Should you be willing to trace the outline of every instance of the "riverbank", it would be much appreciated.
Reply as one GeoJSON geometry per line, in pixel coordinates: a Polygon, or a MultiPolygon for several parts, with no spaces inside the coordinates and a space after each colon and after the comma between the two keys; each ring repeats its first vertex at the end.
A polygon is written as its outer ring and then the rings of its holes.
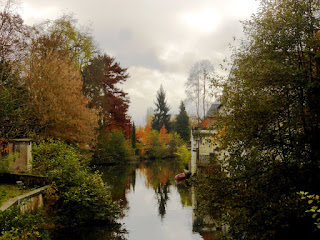
{"type": "Polygon", "coordinates": [[[18,196],[26,193],[31,190],[24,188],[22,188],[15,184],[4,184],[0,183],[0,207],[6,202],[10,199],[11,199],[18,196]]]}
{"type": "Polygon", "coordinates": [[[45,141],[33,146],[33,164],[32,173],[37,175],[46,176],[51,185],[45,192],[44,197],[45,201],[45,205],[43,209],[35,212],[20,211],[19,207],[14,207],[0,212],[0,221],[2,228],[0,239],[15,239],[14,236],[18,239],[50,239],[50,234],[60,228],[64,228],[80,226],[93,221],[99,221],[112,222],[117,216],[119,212],[119,204],[112,200],[110,192],[105,186],[100,175],[91,171],[87,164],[89,161],[85,160],[78,150],[60,141],[45,141]],[[20,218],[20,222],[16,221],[20,218]]]}

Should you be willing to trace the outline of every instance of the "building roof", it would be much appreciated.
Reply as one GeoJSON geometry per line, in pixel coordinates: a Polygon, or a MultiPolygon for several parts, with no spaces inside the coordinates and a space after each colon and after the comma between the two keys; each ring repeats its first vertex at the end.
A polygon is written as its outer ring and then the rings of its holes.
{"type": "Polygon", "coordinates": [[[205,117],[205,118],[201,124],[200,127],[205,127],[205,128],[210,126],[215,120],[218,112],[222,105],[220,102],[216,102],[212,104],[205,117]]]}
{"type": "Polygon", "coordinates": [[[222,105],[220,102],[216,102],[212,104],[211,105],[211,106],[209,110],[207,112],[206,117],[216,117],[217,112],[218,112],[222,105]]]}

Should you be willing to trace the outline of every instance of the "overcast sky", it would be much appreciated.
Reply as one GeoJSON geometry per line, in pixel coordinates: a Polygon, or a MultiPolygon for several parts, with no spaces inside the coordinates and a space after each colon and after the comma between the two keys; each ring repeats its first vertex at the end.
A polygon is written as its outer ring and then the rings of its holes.
{"type": "Polygon", "coordinates": [[[233,37],[242,38],[242,27],[240,20],[249,19],[252,13],[256,12],[259,3],[255,0],[88,0],[22,0],[21,12],[26,24],[33,24],[48,19],[56,19],[64,13],[73,13],[81,25],[90,25],[93,30],[93,35],[100,49],[104,52],[115,57],[122,67],[127,67],[130,77],[122,87],[129,95],[131,101],[129,113],[137,125],[144,124],[147,108],[153,107],[157,92],[162,84],[167,96],[167,101],[171,108],[171,114],[177,114],[180,101],[185,99],[185,89],[184,85],[187,80],[190,67],[196,62],[205,59],[210,60],[217,71],[224,58],[231,56],[228,45],[233,42],[233,37]]]}

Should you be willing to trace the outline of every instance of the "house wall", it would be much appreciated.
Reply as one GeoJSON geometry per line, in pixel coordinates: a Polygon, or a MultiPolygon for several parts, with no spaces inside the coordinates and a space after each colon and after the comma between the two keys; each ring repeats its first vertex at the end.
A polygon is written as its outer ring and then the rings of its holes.
{"type": "Polygon", "coordinates": [[[205,128],[193,128],[191,131],[191,154],[190,169],[192,174],[196,174],[198,165],[204,164],[208,164],[210,161],[210,156],[211,154],[215,154],[215,150],[214,149],[216,148],[217,144],[212,141],[212,135],[218,132],[215,130],[209,130],[205,128]]]}

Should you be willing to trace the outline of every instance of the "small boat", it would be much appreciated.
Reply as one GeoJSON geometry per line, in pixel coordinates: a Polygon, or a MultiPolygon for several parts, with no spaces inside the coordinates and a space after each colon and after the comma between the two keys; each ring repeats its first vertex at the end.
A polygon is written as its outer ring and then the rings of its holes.
{"type": "Polygon", "coordinates": [[[186,170],[184,170],[185,176],[186,178],[190,178],[191,174],[191,171],[189,170],[184,169],[186,170]]]}
{"type": "Polygon", "coordinates": [[[175,176],[176,181],[177,180],[184,180],[186,178],[186,174],[185,173],[181,173],[175,176]]]}

